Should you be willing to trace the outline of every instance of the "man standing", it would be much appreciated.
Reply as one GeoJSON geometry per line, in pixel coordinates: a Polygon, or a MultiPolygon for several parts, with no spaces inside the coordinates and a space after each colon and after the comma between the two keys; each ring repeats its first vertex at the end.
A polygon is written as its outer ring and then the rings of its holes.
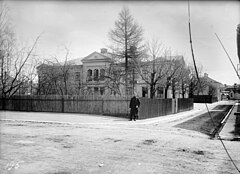
{"type": "Polygon", "coordinates": [[[138,113],[138,109],[140,105],[140,101],[139,100],[136,96],[137,95],[135,95],[131,98],[129,107],[130,109],[130,120],[131,122],[133,118],[134,120],[135,122],[136,120],[136,118],[138,113]]]}

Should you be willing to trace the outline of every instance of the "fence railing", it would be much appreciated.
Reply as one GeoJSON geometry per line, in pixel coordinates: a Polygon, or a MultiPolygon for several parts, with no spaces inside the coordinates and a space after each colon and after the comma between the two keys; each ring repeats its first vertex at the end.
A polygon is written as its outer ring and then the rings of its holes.
{"type": "MultiPolygon", "coordinates": [[[[13,96],[10,98],[4,98],[0,97],[0,109],[2,110],[36,112],[55,112],[78,113],[106,115],[122,117],[128,117],[129,112],[129,108],[130,96],[120,97],[104,97],[106,98],[98,97],[91,97],[67,96],[13,96]]],[[[139,109],[139,119],[143,119],[161,116],[184,111],[193,109],[193,99],[158,99],[140,98],[141,105],[139,109]]]]}

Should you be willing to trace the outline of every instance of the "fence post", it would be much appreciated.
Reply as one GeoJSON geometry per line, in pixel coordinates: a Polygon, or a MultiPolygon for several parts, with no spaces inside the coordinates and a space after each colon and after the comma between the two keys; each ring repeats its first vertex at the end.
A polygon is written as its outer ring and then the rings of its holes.
{"type": "Polygon", "coordinates": [[[176,100],[178,99],[172,99],[172,114],[175,114],[177,109],[176,106],[176,100]]]}
{"type": "Polygon", "coordinates": [[[176,98],[176,109],[175,110],[177,114],[178,112],[178,106],[179,98],[176,98]]]}
{"type": "Polygon", "coordinates": [[[174,105],[174,99],[172,99],[172,115],[174,112],[174,108],[175,110],[174,105]]]}
{"type": "Polygon", "coordinates": [[[62,113],[64,113],[64,97],[62,95],[62,113]]]}
{"type": "Polygon", "coordinates": [[[2,100],[3,98],[2,103],[2,110],[6,110],[6,99],[4,95],[3,96],[2,100]]]}
{"type": "Polygon", "coordinates": [[[102,97],[102,115],[104,115],[104,101],[102,97]]]}

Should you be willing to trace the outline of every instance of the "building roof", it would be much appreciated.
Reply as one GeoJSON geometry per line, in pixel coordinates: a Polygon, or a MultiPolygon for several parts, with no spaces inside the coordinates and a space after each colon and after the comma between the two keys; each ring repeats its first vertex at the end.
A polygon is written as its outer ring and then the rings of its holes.
{"type": "Polygon", "coordinates": [[[75,59],[74,59],[67,61],[67,64],[70,65],[82,65],[82,60],[81,62],[82,58],[77,58],[75,59]]]}
{"type": "Polygon", "coordinates": [[[209,77],[207,73],[204,73],[204,75],[203,79],[204,79],[208,80],[206,81],[212,83],[216,83],[222,86],[224,86],[222,83],[215,80],[209,77]]]}
{"type": "Polygon", "coordinates": [[[92,53],[81,60],[83,63],[86,62],[90,62],[103,61],[107,61],[109,62],[113,60],[106,54],[99,53],[95,51],[95,52],[92,53]]]}

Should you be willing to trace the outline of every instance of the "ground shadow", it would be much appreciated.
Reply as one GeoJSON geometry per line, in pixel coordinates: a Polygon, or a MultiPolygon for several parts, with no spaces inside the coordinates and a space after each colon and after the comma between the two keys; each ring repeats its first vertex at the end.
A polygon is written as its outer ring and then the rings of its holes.
{"type": "Polygon", "coordinates": [[[229,110],[231,109],[232,105],[219,105],[212,109],[213,111],[207,112],[189,120],[185,122],[179,124],[174,126],[176,127],[184,129],[191,130],[203,133],[204,134],[206,134],[210,136],[215,136],[215,134],[220,127],[220,124],[229,110]],[[220,111],[217,111],[218,110],[220,111]]]}

